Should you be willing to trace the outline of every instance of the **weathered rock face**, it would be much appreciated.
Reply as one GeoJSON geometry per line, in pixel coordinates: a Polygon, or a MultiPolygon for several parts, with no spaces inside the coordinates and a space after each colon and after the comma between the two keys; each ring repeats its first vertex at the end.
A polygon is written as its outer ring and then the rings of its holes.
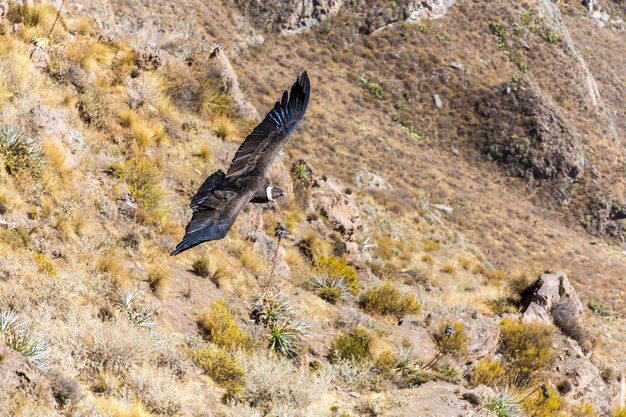
{"type": "Polygon", "coordinates": [[[522,319],[527,322],[538,320],[554,324],[561,329],[563,333],[577,341],[583,350],[588,351],[592,347],[583,323],[584,311],[583,305],[564,272],[555,273],[544,273],[523,293],[523,312],[522,319]]]}
{"type": "Polygon", "coordinates": [[[312,187],[312,196],[311,200],[313,211],[321,214],[327,218],[332,225],[333,229],[337,231],[348,240],[356,233],[356,231],[363,228],[363,222],[359,215],[358,207],[346,188],[335,179],[328,177],[315,178],[312,187]]]}
{"type": "Polygon", "coordinates": [[[80,157],[86,150],[86,144],[83,134],[70,126],[70,117],[68,113],[61,110],[42,105],[37,105],[30,110],[29,115],[29,125],[32,129],[33,136],[38,138],[44,135],[59,146],[68,148],[71,153],[67,162],[73,167],[78,166],[80,157]]]}
{"type": "Polygon", "coordinates": [[[607,385],[601,376],[598,367],[585,357],[579,346],[572,340],[562,335],[557,335],[556,339],[559,355],[552,367],[558,372],[562,379],[554,381],[561,392],[569,403],[578,406],[583,400],[592,405],[598,415],[610,415],[611,411],[611,389],[607,385]]]}
{"type": "Polygon", "coordinates": [[[282,1],[236,0],[237,4],[242,11],[250,17],[253,22],[271,32],[295,33],[309,28],[326,20],[341,11],[354,12],[356,16],[357,28],[361,33],[371,33],[387,25],[404,21],[414,22],[424,19],[436,19],[444,16],[448,10],[458,0],[428,0],[416,2],[411,0],[401,0],[393,2],[380,1],[360,2],[351,2],[344,0],[294,0],[282,1]]]}
{"type": "Polygon", "coordinates": [[[623,241],[626,228],[624,221],[626,218],[626,207],[622,204],[616,201],[611,195],[606,193],[596,192],[588,199],[585,211],[582,215],[582,224],[590,234],[598,236],[603,235],[618,237],[623,241]]]}
{"type": "Polygon", "coordinates": [[[481,120],[480,137],[476,139],[481,150],[504,167],[509,175],[529,179],[556,180],[555,184],[576,182],[582,177],[586,163],[579,137],[575,129],[569,126],[557,106],[553,104],[534,82],[525,77],[515,87],[509,84],[501,86],[485,94],[475,102],[476,113],[481,120]]]}
{"type": "Polygon", "coordinates": [[[305,29],[314,25],[337,13],[346,2],[345,0],[306,0],[302,1],[298,0],[278,1],[246,0],[235,0],[240,9],[250,17],[252,21],[270,32],[279,32],[284,31],[291,32],[305,29]]]}

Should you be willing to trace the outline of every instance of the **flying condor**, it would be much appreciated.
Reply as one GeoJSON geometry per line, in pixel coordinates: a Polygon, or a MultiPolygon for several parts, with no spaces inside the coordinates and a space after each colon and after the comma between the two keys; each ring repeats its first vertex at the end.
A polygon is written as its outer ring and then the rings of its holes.
{"type": "Polygon", "coordinates": [[[187,225],[184,238],[171,254],[173,256],[207,241],[218,240],[224,238],[242,209],[247,203],[266,203],[285,195],[283,190],[270,184],[268,173],[273,162],[303,117],[308,105],[310,93],[310,84],[306,70],[292,86],[289,94],[285,90],[280,101],[275,103],[274,107],[246,138],[237,151],[226,174],[221,169],[210,175],[200,187],[190,204],[193,214],[191,221],[187,225]]]}

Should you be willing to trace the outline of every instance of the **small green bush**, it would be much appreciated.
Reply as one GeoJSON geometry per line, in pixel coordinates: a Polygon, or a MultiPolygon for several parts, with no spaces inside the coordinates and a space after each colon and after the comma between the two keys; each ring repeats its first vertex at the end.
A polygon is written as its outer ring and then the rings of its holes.
{"type": "Polygon", "coordinates": [[[320,298],[332,304],[335,304],[341,301],[345,301],[354,298],[349,289],[344,279],[321,277],[316,277],[313,282],[314,289],[320,298]]]}
{"type": "Polygon", "coordinates": [[[502,23],[493,21],[489,23],[489,27],[492,33],[492,34],[496,36],[496,42],[499,47],[506,50],[508,47],[507,41],[508,35],[506,27],[502,23]]]}
{"type": "Polygon", "coordinates": [[[497,417],[513,417],[517,416],[520,410],[520,405],[513,395],[507,392],[499,391],[492,396],[488,396],[485,400],[484,407],[488,410],[493,411],[497,417]]]}
{"type": "Polygon", "coordinates": [[[220,299],[212,303],[209,311],[202,316],[199,321],[199,325],[205,333],[209,341],[221,347],[231,349],[245,349],[249,347],[251,343],[251,337],[238,327],[232,314],[228,309],[224,300],[220,299]]]}
{"type": "Polygon", "coordinates": [[[556,44],[560,42],[560,36],[556,33],[552,31],[551,31],[547,33],[544,36],[546,40],[552,44],[556,44]]]}
{"type": "Polygon", "coordinates": [[[507,318],[500,323],[501,339],[499,350],[505,358],[508,364],[509,371],[517,374],[522,379],[529,377],[535,372],[546,368],[555,357],[555,352],[552,346],[554,334],[554,328],[541,322],[536,321],[527,324],[515,319],[507,318]]]}
{"type": "Polygon", "coordinates": [[[610,311],[609,307],[601,303],[592,301],[588,301],[588,307],[592,312],[594,314],[602,317],[606,317],[610,315],[610,311]]]}
{"type": "Polygon", "coordinates": [[[209,277],[210,273],[211,273],[210,262],[207,258],[200,258],[195,261],[194,262],[192,266],[193,272],[197,274],[199,276],[204,278],[209,277]]]}
{"type": "Polygon", "coordinates": [[[193,350],[191,355],[195,363],[218,384],[227,390],[227,395],[232,395],[240,392],[245,385],[245,371],[242,365],[237,362],[227,350],[214,346],[209,346],[199,349],[193,350]]]}
{"type": "Polygon", "coordinates": [[[370,93],[374,97],[379,100],[385,99],[386,94],[383,87],[379,84],[371,81],[369,75],[362,73],[359,79],[359,86],[364,90],[370,93]]]}
{"type": "Polygon", "coordinates": [[[370,313],[376,313],[384,315],[394,315],[398,320],[406,315],[419,313],[421,307],[419,303],[412,294],[403,293],[397,289],[389,282],[378,287],[368,290],[362,295],[360,304],[364,310],[370,313]]]}
{"type": "Polygon", "coordinates": [[[343,335],[336,339],[331,346],[331,352],[328,359],[333,363],[343,360],[346,360],[355,363],[361,362],[369,358],[371,354],[370,350],[371,346],[371,336],[364,330],[356,327],[351,333],[343,335]]]}
{"type": "Polygon", "coordinates": [[[316,258],[315,263],[318,269],[323,274],[331,278],[344,279],[350,292],[353,296],[357,296],[360,291],[360,283],[355,269],[349,265],[346,259],[333,256],[321,256],[316,258]]]}

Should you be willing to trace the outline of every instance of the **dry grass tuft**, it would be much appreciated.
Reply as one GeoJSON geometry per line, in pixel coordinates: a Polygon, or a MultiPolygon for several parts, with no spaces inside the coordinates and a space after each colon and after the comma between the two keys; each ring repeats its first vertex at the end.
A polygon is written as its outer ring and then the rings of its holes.
{"type": "Polygon", "coordinates": [[[140,149],[144,149],[149,147],[154,144],[160,144],[167,140],[168,136],[164,127],[162,124],[155,120],[146,120],[132,110],[125,110],[120,114],[120,118],[122,125],[130,128],[133,138],[140,149]]]}
{"type": "Polygon", "coordinates": [[[162,262],[158,262],[151,265],[149,271],[148,276],[148,280],[150,284],[150,288],[157,294],[161,297],[163,297],[167,290],[171,276],[170,270],[168,266],[162,262]]]}
{"type": "Polygon", "coordinates": [[[226,389],[228,396],[232,396],[242,390],[245,384],[245,380],[246,374],[241,364],[225,349],[214,346],[210,346],[192,351],[191,356],[196,364],[219,385],[226,389]]]}
{"type": "Polygon", "coordinates": [[[115,58],[116,50],[112,47],[99,41],[89,38],[83,38],[69,44],[66,51],[67,59],[71,62],[80,65],[87,70],[92,71],[98,71],[110,68],[115,58]]]}
{"type": "Polygon", "coordinates": [[[212,128],[215,135],[222,139],[227,140],[237,139],[238,134],[238,130],[236,125],[231,117],[226,115],[218,115],[213,119],[212,124],[212,128]]]}

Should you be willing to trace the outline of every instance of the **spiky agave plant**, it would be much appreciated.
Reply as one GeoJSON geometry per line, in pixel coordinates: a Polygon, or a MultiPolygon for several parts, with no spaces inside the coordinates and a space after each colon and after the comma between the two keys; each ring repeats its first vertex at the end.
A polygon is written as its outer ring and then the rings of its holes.
{"type": "Polygon", "coordinates": [[[5,169],[9,174],[14,175],[21,171],[25,171],[29,172],[31,176],[36,177],[38,176],[43,157],[42,151],[40,147],[28,138],[21,132],[12,128],[7,128],[0,135],[0,153],[4,158],[5,169]]]}
{"type": "Polygon", "coordinates": [[[280,320],[287,319],[291,314],[293,307],[291,302],[286,295],[279,291],[277,292],[268,292],[259,297],[250,313],[251,318],[255,321],[256,324],[262,324],[265,326],[272,326],[280,320]]]}
{"type": "Polygon", "coordinates": [[[402,349],[395,364],[393,369],[397,372],[403,375],[407,374],[413,371],[417,368],[418,364],[411,351],[402,349]]]}
{"type": "Polygon", "coordinates": [[[485,408],[495,413],[497,417],[513,417],[517,416],[521,409],[519,403],[513,395],[505,391],[497,391],[494,395],[488,396],[485,400],[485,408]]]}
{"type": "Polygon", "coordinates": [[[114,302],[115,307],[121,311],[129,322],[143,328],[152,329],[156,326],[154,319],[154,315],[150,312],[143,309],[141,305],[142,297],[140,290],[127,290],[125,291],[119,291],[116,295],[114,302]]]}
{"type": "Polygon", "coordinates": [[[334,304],[340,301],[344,301],[353,300],[354,298],[349,289],[344,279],[340,278],[334,278],[319,276],[314,278],[312,284],[314,289],[318,296],[324,300],[334,304]]]}
{"type": "Polygon", "coordinates": [[[308,325],[290,320],[286,320],[281,322],[276,322],[272,324],[268,340],[268,344],[271,349],[286,356],[292,357],[296,355],[297,351],[301,346],[301,339],[308,327],[308,325]]]}
{"type": "Polygon", "coordinates": [[[34,364],[42,368],[46,368],[46,362],[45,357],[47,346],[45,340],[40,337],[33,334],[25,328],[24,323],[19,321],[19,316],[16,311],[9,309],[0,310],[0,334],[4,336],[4,340],[7,346],[13,350],[20,353],[34,364]]]}

